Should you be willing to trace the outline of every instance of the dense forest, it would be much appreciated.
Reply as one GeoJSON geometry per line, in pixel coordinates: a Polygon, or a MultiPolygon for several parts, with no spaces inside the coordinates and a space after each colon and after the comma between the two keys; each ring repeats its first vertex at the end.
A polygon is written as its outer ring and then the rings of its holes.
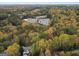
{"type": "Polygon", "coordinates": [[[29,56],[56,56],[54,55],[61,56],[79,56],[79,6],[77,5],[48,5],[49,6],[45,5],[47,6],[36,6],[31,8],[29,5],[27,8],[22,6],[8,7],[4,8],[6,7],[1,7],[0,10],[0,54],[4,54],[3,53],[7,55],[8,56],[21,56],[23,55],[23,51],[22,47],[24,46],[25,47],[30,47],[29,52],[29,56]],[[23,20],[24,19],[29,18],[33,18],[37,16],[41,16],[43,15],[47,15],[47,18],[51,19],[50,20],[50,22],[48,26],[36,23],[30,23],[23,20]]]}

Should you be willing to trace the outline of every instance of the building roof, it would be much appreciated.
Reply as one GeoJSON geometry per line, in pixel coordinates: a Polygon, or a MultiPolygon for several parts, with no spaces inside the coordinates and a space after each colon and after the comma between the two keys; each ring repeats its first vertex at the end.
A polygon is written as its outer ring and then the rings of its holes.
{"type": "Polygon", "coordinates": [[[8,55],[4,53],[0,53],[0,56],[6,56],[8,55]]]}
{"type": "Polygon", "coordinates": [[[37,16],[36,19],[43,18],[47,18],[47,16],[45,15],[41,16],[37,16]]]}

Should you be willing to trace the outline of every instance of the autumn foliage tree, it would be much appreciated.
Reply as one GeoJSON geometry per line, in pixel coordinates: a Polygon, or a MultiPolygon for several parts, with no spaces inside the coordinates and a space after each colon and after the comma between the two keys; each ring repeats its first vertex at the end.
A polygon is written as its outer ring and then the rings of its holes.
{"type": "Polygon", "coordinates": [[[15,56],[20,55],[19,51],[20,53],[20,46],[16,43],[13,44],[7,48],[8,49],[4,51],[7,55],[11,56],[15,56]]]}

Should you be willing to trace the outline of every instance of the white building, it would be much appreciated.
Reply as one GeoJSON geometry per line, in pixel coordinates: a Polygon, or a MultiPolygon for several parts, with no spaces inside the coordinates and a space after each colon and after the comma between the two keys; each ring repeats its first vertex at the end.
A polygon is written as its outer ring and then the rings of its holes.
{"type": "Polygon", "coordinates": [[[37,19],[29,18],[27,19],[23,19],[26,21],[32,23],[37,23],[37,19]]]}
{"type": "Polygon", "coordinates": [[[22,49],[23,47],[23,56],[27,56],[31,53],[30,52],[31,47],[24,47],[23,45],[22,49]]]}
{"type": "Polygon", "coordinates": [[[32,18],[24,19],[26,21],[32,23],[38,23],[44,25],[49,25],[50,21],[50,19],[45,17],[48,17],[46,16],[37,16],[36,18],[32,18]]]}
{"type": "Polygon", "coordinates": [[[42,19],[48,17],[45,15],[43,16],[37,16],[36,19],[42,19]]]}
{"type": "Polygon", "coordinates": [[[8,55],[4,53],[0,53],[0,56],[6,56],[8,55]]]}
{"type": "Polygon", "coordinates": [[[50,19],[39,19],[38,23],[41,24],[45,25],[49,25],[50,21],[50,19]]]}

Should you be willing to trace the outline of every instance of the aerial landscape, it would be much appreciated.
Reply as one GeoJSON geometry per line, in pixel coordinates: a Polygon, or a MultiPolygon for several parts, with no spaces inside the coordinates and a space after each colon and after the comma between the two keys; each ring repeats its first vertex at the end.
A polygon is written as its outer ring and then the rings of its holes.
{"type": "Polygon", "coordinates": [[[79,6],[78,4],[72,5],[74,4],[55,4],[52,5],[48,4],[50,5],[43,4],[45,5],[39,4],[34,5],[30,4],[22,4],[24,5],[17,4],[19,5],[15,4],[9,5],[2,4],[1,6],[0,4],[0,56],[79,56],[79,6]]]}

